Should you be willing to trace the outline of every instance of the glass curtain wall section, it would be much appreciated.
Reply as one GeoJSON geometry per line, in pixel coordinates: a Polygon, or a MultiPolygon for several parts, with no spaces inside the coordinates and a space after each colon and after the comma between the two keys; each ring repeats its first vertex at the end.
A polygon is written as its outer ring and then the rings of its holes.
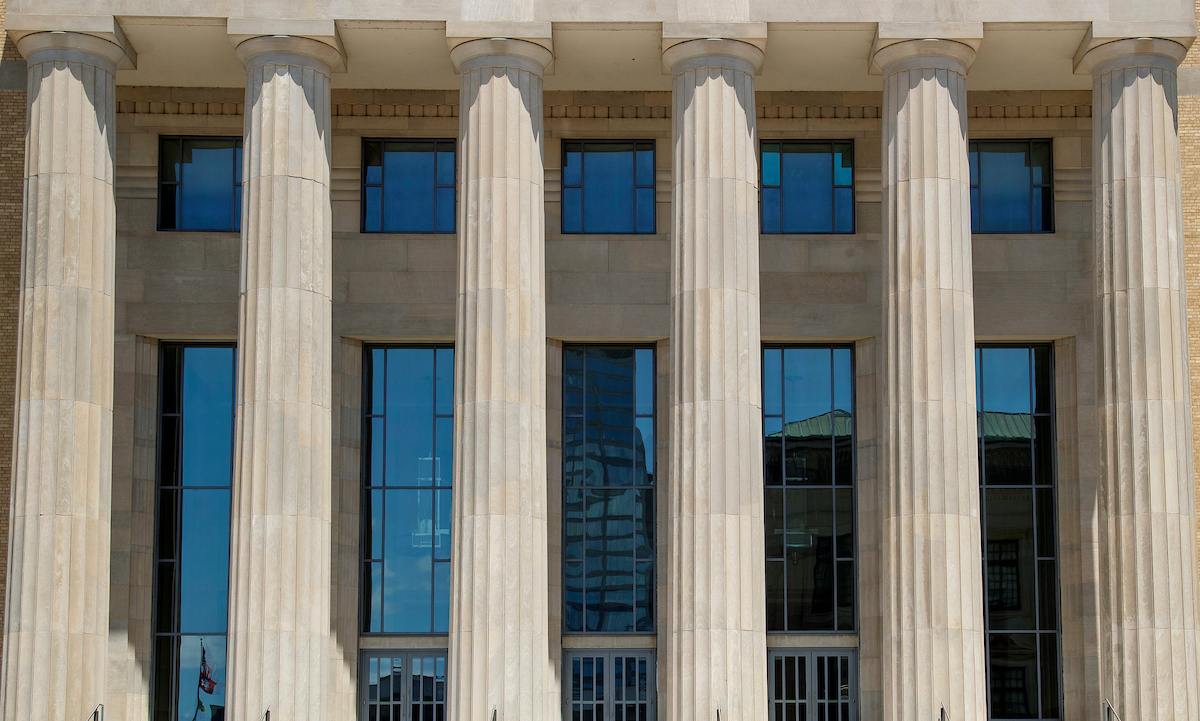
{"type": "Polygon", "coordinates": [[[361,689],[360,693],[361,721],[445,721],[447,656],[445,651],[398,651],[370,651],[363,654],[360,666],[361,689]]]}
{"type": "Polygon", "coordinates": [[[158,230],[191,230],[240,231],[242,193],[242,137],[161,137],[160,154],[158,230]]]}
{"type": "Polygon", "coordinates": [[[978,422],[987,639],[990,719],[1059,719],[1061,715],[1061,689],[1054,446],[1054,397],[1051,349],[1048,345],[979,347],[976,352],[978,422]]]}
{"type": "Polygon", "coordinates": [[[775,140],[761,142],[761,229],[763,233],[855,233],[854,177],[854,150],[852,141],[831,141],[775,140]]]}
{"type": "Polygon", "coordinates": [[[655,183],[655,141],[591,140],[562,140],[562,192],[561,229],[563,233],[600,233],[647,234],[656,232],[655,183]]]}
{"type": "Polygon", "coordinates": [[[1050,140],[981,140],[969,142],[972,233],[1048,233],[1054,231],[1052,165],[1052,145],[1050,140]]]}
{"type": "Polygon", "coordinates": [[[564,665],[564,721],[654,721],[656,696],[655,659],[653,652],[646,650],[622,650],[614,651],[583,650],[565,652],[564,665]]]}
{"type": "Polygon", "coordinates": [[[452,233],[455,229],[456,209],[456,166],[455,139],[364,139],[362,145],[362,207],[361,228],[363,232],[452,233]]]}
{"type": "Polygon", "coordinates": [[[854,485],[855,475],[852,348],[851,347],[766,347],[763,351],[763,383],[767,622],[768,631],[851,631],[856,628],[855,589],[854,485]]]}
{"type": "Polygon", "coordinates": [[[633,633],[654,631],[655,537],[655,349],[626,346],[577,345],[564,347],[563,511],[564,541],[563,549],[564,631],[568,633],[633,633]]]}
{"type": "Polygon", "coordinates": [[[364,354],[364,408],[362,492],[362,632],[367,633],[444,633],[448,631],[452,507],[454,350],[450,347],[366,347],[364,354]]]}
{"type": "Polygon", "coordinates": [[[231,491],[235,397],[235,350],[232,345],[160,345],[156,541],[152,718],[156,721],[224,720],[231,491]]]}

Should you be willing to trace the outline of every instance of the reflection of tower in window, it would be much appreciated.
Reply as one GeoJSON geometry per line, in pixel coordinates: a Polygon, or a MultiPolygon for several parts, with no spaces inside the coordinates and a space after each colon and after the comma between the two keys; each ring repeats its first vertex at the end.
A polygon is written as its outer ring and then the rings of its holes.
{"type": "Polygon", "coordinates": [[[1020,609],[1019,540],[1013,539],[988,541],[987,546],[988,608],[993,611],[1016,611],[1020,609]]]}
{"type": "Polygon", "coordinates": [[[441,485],[442,481],[440,457],[429,456],[418,458],[418,471],[417,476],[419,485],[441,485]]]}

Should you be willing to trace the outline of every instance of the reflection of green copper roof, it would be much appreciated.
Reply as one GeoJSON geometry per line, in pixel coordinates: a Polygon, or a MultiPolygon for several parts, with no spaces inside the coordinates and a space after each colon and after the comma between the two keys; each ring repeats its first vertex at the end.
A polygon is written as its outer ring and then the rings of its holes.
{"type": "Polygon", "coordinates": [[[989,411],[981,414],[983,435],[990,440],[1029,440],[1032,436],[1032,428],[1031,415],[1027,413],[1010,413],[989,411]]]}
{"type": "Polygon", "coordinates": [[[823,414],[799,421],[792,421],[784,424],[782,431],[770,434],[766,437],[773,438],[784,436],[789,438],[828,437],[832,435],[843,436],[848,436],[852,434],[853,424],[852,419],[848,411],[836,410],[830,413],[823,414]],[[832,417],[836,414],[836,420],[832,417]]]}

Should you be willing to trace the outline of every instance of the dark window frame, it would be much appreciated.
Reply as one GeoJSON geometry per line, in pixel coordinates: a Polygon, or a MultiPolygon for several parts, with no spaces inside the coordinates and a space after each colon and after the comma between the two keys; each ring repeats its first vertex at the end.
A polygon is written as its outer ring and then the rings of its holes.
{"type": "Polygon", "coordinates": [[[370,684],[370,661],[374,659],[403,657],[405,666],[402,670],[403,678],[401,701],[390,704],[392,709],[400,708],[400,715],[391,715],[391,721],[421,721],[412,719],[412,682],[411,671],[413,658],[428,658],[441,659],[445,665],[445,685],[442,705],[444,710],[449,701],[448,685],[451,670],[449,662],[447,647],[423,647],[408,649],[360,649],[359,654],[359,679],[357,685],[357,709],[356,718],[362,721],[372,718],[369,713],[371,701],[369,692],[370,684]]]}
{"type": "MultiPolygon", "coordinates": [[[[595,631],[567,629],[568,608],[566,591],[567,545],[566,494],[570,488],[589,488],[585,486],[572,487],[567,485],[565,469],[568,459],[566,451],[567,425],[568,417],[564,402],[560,421],[563,453],[562,457],[563,471],[559,499],[562,519],[560,537],[561,550],[559,568],[561,586],[563,590],[561,603],[562,635],[584,637],[615,636],[654,636],[658,630],[657,616],[658,612],[660,571],[658,547],[659,470],[659,410],[658,349],[655,343],[569,343],[563,345],[563,350],[578,348],[584,350],[584,373],[586,378],[586,350],[590,347],[613,348],[627,348],[631,350],[650,350],[652,354],[652,386],[651,393],[653,404],[652,426],[654,430],[654,453],[653,484],[649,486],[627,486],[631,489],[651,491],[654,499],[653,512],[650,518],[653,535],[651,566],[653,579],[649,587],[651,611],[650,615],[651,631],[595,631]]],[[[636,425],[636,419],[648,417],[636,413],[636,395],[633,416],[636,425]]],[[[566,374],[564,365],[562,372],[564,398],[565,394],[566,374]]],[[[635,570],[635,588],[634,619],[636,625],[636,574],[635,570]]],[[[581,561],[572,561],[583,565],[586,571],[586,557],[581,561]]],[[[585,599],[584,610],[585,615],[587,606],[585,599]]],[[[586,411],[585,407],[585,430],[586,434],[586,411]]],[[[634,565],[640,562],[635,558],[634,565]]]]}
{"type": "Polygon", "coordinates": [[[970,162],[973,153],[977,153],[979,143],[997,143],[1010,144],[1015,146],[1026,145],[1028,158],[1033,158],[1034,143],[1044,143],[1048,146],[1049,156],[1049,168],[1047,180],[1041,184],[1032,182],[1032,174],[1029,188],[1030,204],[1030,230],[978,230],[974,227],[975,205],[974,199],[970,199],[971,235],[1050,235],[1055,233],[1057,219],[1055,209],[1053,138],[1046,138],[969,138],[968,143],[968,182],[970,195],[979,190],[980,202],[980,221],[982,225],[982,193],[983,173],[981,164],[976,169],[976,173],[971,173],[970,162]],[[1049,228],[1035,230],[1034,194],[1044,188],[1048,188],[1050,197],[1050,219],[1049,228]],[[977,180],[972,179],[972,175],[977,176],[977,180]]]}
{"type": "MultiPolygon", "coordinates": [[[[1050,483],[1042,482],[1036,472],[1033,482],[1026,484],[987,484],[986,479],[986,465],[983,457],[979,457],[979,474],[982,568],[984,586],[985,686],[988,721],[1059,721],[1064,718],[1065,692],[1063,683],[1061,553],[1058,514],[1057,408],[1054,343],[1044,342],[978,342],[975,349],[1029,349],[1031,428],[1035,417],[1048,417],[1053,440],[1049,445],[1050,483]],[[987,489],[1029,489],[1033,491],[1034,511],[1033,529],[1034,533],[1035,600],[1034,615],[1037,628],[1030,630],[991,630],[987,583],[988,577],[987,489]],[[1032,635],[1036,640],[1039,692],[1036,700],[1039,714],[1017,719],[992,714],[992,681],[994,677],[991,655],[991,639],[992,635],[1032,635]],[[1040,685],[1044,676],[1042,636],[1055,636],[1059,715],[1055,717],[1042,716],[1040,685]],[[1040,629],[1040,586],[1037,582],[1036,569],[1044,561],[1054,562],[1056,603],[1055,630],[1040,629]],[[1042,556],[1038,551],[1037,491],[1049,488],[1053,506],[1053,557],[1042,556]],[[1037,364],[1035,349],[1044,349],[1047,355],[1050,407],[1049,411],[1038,411],[1036,403],[1037,364]]],[[[982,400],[985,389],[977,364],[977,398],[982,400]]]]}
{"type": "MultiPolygon", "coordinates": [[[[371,438],[368,427],[373,418],[382,417],[386,434],[386,413],[368,412],[372,391],[371,384],[374,372],[370,351],[396,349],[429,350],[435,353],[435,374],[436,368],[436,351],[441,350],[454,350],[454,343],[365,343],[362,352],[362,375],[360,419],[360,464],[359,491],[360,509],[366,507],[365,498],[373,489],[391,489],[400,490],[416,487],[404,486],[369,486],[371,451],[365,440],[371,438]]],[[[372,631],[364,627],[369,618],[368,607],[371,602],[370,583],[370,565],[376,563],[382,564],[385,559],[368,558],[369,548],[367,533],[370,516],[360,512],[359,525],[359,573],[358,632],[361,636],[378,637],[445,637],[449,631],[433,631],[436,613],[436,591],[430,594],[431,625],[429,631],[372,631]]],[[[450,414],[437,414],[437,383],[435,375],[433,394],[432,435],[433,448],[437,446],[437,418],[453,418],[453,398],[450,414]]],[[[431,563],[431,579],[436,579],[437,564],[453,564],[453,546],[447,560],[433,559],[431,563]]],[[[430,485],[419,490],[450,490],[452,499],[455,488],[452,477],[450,486],[430,485]]],[[[437,502],[435,493],[431,514],[436,521],[437,502]]],[[[387,459],[385,452],[384,465],[386,469],[387,459]]]]}
{"type": "Polygon", "coordinates": [[[564,235],[595,235],[602,236],[625,235],[654,235],[658,233],[657,196],[657,141],[652,138],[610,138],[600,139],[578,138],[563,138],[560,143],[560,232],[564,235]],[[635,156],[632,188],[633,202],[633,230],[622,232],[586,231],[585,207],[586,203],[586,186],[584,181],[586,164],[587,147],[597,145],[618,145],[621,144],[632,144],[635,156]],[[651,207],[652,217],[652,230],[637,230],[637,193],[639,189],[650,189],[655,197],[651,207]],[[561,211],[561,207],[566,205],[566,193],[567,189],[580,189],[580,230],[566,230],[566,213],[561,211]],[[651,152],[653,169],[650,184],[638,184],[637,179],[636,153],[647,149],[651,152]],[[576,144],[579,148],[581,161],[580,174],[580,183],[568,185],[566,181],[567,154],[576,144]],[[648,148],[639,147],[647,144],[648,148]]]}
{"type": "MultiPolygon", "coordinates": [[[[164,145],[169,142],[177,142],[182,156],[183,142],[194,141],[234,140],[236,149],[242,150],[244,155],[244,136],[218,135],[159,135],[157,172],[156,229],[161,232],[201,232],[221,233],[226,232],[241,233],[241,215],[244,210],[244,201],[240,213],[238,209],[245,181],[244,176],[239,183],[238,178],[242,168],[237,160],[237,154],[235,150],[233,166],[233,181],[234,192],[230,207],[231,227],[216,229],[202,229],[171,227],[163,227],[162,209],[163,205],[163,191],[165,186],[172,186],[178,189],[183,184],[183,180],[169,181],[163,180],[164,145]]],[[[176,227],[181,213],[176,211],[176,227]]],[[[177,196],[177,203],[181,202],[177,196]]]]}
{"type": "MultiPolygon", "coordinates": [[[[155,412],[155,469],[153,562],[151,588],[151,661],[149,677],[149,709],[152,718],[156,718],[158,685],[155,678],[159,665],[158,638],[180,638],[187,636],[229,638],[228,618],[225,631],[216,633],[182,632],[159,632],[159,568],[164,563],[160,558],[160,524],[163,517],[161,507],[162,489],[162,459],[163,417],[168,416],[183,418],[182,404],[175,412],[164,413],[165,370],[166,359],[163,349],[179,349],[181,362],[183,353],[188,348],[229,348],[234,350],[232,361],[234,385],[233,412],[231,427],[230,486],[208,486],[179,484],[181,467],[177,466],[175,483],[165,488],[181,490],[211,490],[228,489],[230,493],[230,521],[232,525],[233,500],[233,477],[236,467],[237,365],[237,347],[235,342],[216,342],[208,341],[194,342],[181,341],[177,342],[161,342],[158,347],[157,370],[157,390],[155,412]]],[[[178,608],[180,591],[178,573],[175,573],[174,604],[178,608]]],[[[174,380],[179,384],[175,392],[181,399],[183,368],[181,363],[178,375],[174,380]]],[[[172,670],[172,689],[179,689],[178,666],[172,670]]],[[[228,671],[228,645],[226,645],[225,667],[228,671]]],[[[168,712],[172,718],[177,709],[172,707],[168,712]]],[[[180,559],[172,559],[171,563],[178,564],[180,559]]],[[[178,432],[182,436],[182,425],[178,432]]]]}
{"type": "Polygon", "coordinates": [[[760,139],[758,151],[759,185],[759,233],[765,235],[855,235],[857,231],[857,201],[856,188],[858,177],[856,159],[856,144],[854,139],[819,139],[775,138],[773,139],[760,139]],[[782,162],[784,144],[806,145],[829,145],[831,158],[836,154],[836,145],[849,145],[851,161],[851,181],[849,185],[836,183],[836,167],[831,174],[831,205],[830,209],[831,231],[817,231],[795,232],[782,230],[783,209],[782,204],[782,170],[779,184],[767,185],[765,182],[763,158],[767,145],[777,145],[782,162]],[[765,205],[763,201],[763,192],[767,187],[780,189],[780,230],[765,231],[765,205]],[[837,191],[839,189],[849,188],[851,197],[851,226],[849,230],[837,230],[837,191]]]}
{"type": "MultiPolygon", "coordinates": [[[[823,701],[841,701],[830,699],[818,699],[818,670],[815,662],[818,657],[841,656],[848,656],[847,670],[849,693],[849,720],[855,721],[859,718],[860,686],[860,667],[858,649],[854,648],[833,646],[834,647],[768,647],[767,669],[768,699],[768,718],[790,718],[785,712],[778,715],[771,713],[777,710],[776,704],[786,704],[790,702],[799,702],[799,699],[778,699],[776,692],[778,687],[777,678],[776,659],[805,658],[806,693],[804,701],[806,714],[800,719],[819,718],[817,707],[823,701]]],[[[832,720],[838,717],[832,715],[825,715],[832,720]]]]}
{"type": "MultiPolygon", "coordinates": [[[[850,357],[850,379],[851,431],[850,438],[851,460],[851,484],[839,485],[835,476],[829,485],[802,485],[798,486],[768,485],[764,470],[764,493],[769,487],[786,488],[828,488],[835,497],[834,514],[834,629],[767,630],[768,635],[793,636],[826,636],[832,634],[857,634],[861,631],[859,580],[860,566],[858,515],[858,503],[857,420],[857,360],[855,343],[762,343],[760,353],[760,378],[766,375],[765,355],[767,350],[785,351],[789,349],[848,350],[850,357]],[[836,491],[848,489],[851,495],[851,512],[852,554],[849,558],[837,555],[836,491]],[[849,561],[852,565],[852,627],[845,629],[838,628],[837,611],[838,595],[836,569],[838,564],[849,561]]],[[[766,454],[765,421],[768,417],[786,419],[786,408],[781,397],[781,408],[783,415],[766,414],[767,404],[763,402],[763,443],[764,459],[766,454]]],[[[787,613],[786,587],[785,583],[785,620],[787,613]]],[[[781,374],[785,372],[781,361],[781,374]]],[[[831,396],[835,391],[831,384],[831,396]]],[[[831,354],[831,364],[835,362],[831,354]]],[[[783,388],[781,377],[781,393],[783,388]]]]}
{"type": "MultiPolygon", "coordinates": [[[[598,721],[614,717],[616,713],[608,714],[615,709],[615,692],[618,687],[615,682],[615,658],[645,657],[647,669],[647,721],[655,721],[658,708],[657,697],[658,686],[657,661],[657,648],[564,648],[562,652],[562,699],[561,706],[563,720],[572,718],[571,706],[574,702],[572,685],[574,672],[573,661],[578,658],[595,658],[600,657],[610,662],[604,678],[606,698],[599,702],[580,699],[579,703],[598,703],[602,706],[601,713],[593,716],[598,721]]],[[[626,714],[625,718],[632,721],[633,717],[626,714]]]]}
{"type": "Polygon", "coordinates": [[[458,142],[456,138],[384,137],[363,137],[360,144],[360,223],[359,232],[367,234],[453,235],[457,233],[458,219],[458,202],[457,181],[460,173],[458,151],[458,142]],[[385,163],[380,165],[380,183],[369,183],[367,177],[368,169],[367,160],[368,144],[379,143],[381,159],[386,152],[386,144],[412,145],[433,143],[434,149],[433,196],[434,194],[433,230],[390,230],[386,228],[386,204],[383,197],[383,188],[386,181],[385,163]],[[438,189],[451,188],[454,194],[453,227],[449,230],[437,230],[438,208],[438,189]],[[381,197],[379,230],[371,230],[367,228],[367,204],[366,199],[368,188],[379,188],[381,197]],[[437,164],[437,155],[448,151],[454,155],[454,178],[450,184],[438,183],[437,164]],[[449,151],[442,147],[448,145],[449,151]]]}

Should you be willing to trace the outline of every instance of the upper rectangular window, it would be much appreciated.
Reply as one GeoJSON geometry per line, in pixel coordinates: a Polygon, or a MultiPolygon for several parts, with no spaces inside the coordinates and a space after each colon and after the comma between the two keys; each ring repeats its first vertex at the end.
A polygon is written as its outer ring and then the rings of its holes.
{"type": "Polygon", "coordinates": [[[851,347],[766,347],[763,351],[763,394],[767,625],[768,631],[851,631],[855,629],[855,585],[854,489],[855,475],[852,348],[851,347]]]}
{"type": "Polygon", "coordinates": [[[189,230],[240,231],[242,193],[242,137],[160,137],[160,158],[158,230],[189,230]]]}
{"type": "Polygon", "coordinates": [[[1051,140],[980,140],[969,142],[971,198],[971,227],[973,233],[1048,233],[1054,231],[1051,140]]]}
{"type": "Polygon", "coordinates": [[[444,633],[448,631],[452,508],[454,350],[449,347],[368,347],[364,353],[364,396],[362,528],[362,631],[366,633],[444,633]]]}
{"type": "Polygon", "coordinates": [[[655,141],[593,140],[563,140],[562,145],[562,233],[650,234],[656,232],[655,186],[655,141]]]}
{"type": "Polygon", "coordinates": [[[762,141],[761,147],[761,233],[855,233],[853,142],[847,141],[785,140],[781,141],[762,141]]]}
{"type": "Polygon", "coordinates": [[[233,455],[235,350],[232,346],[163,344],[160,348],[160,376],[154,610],[155,641],[153,663],[153,720],[158,721],[187,721],[199,714],[201,718],[221,718],[225,707],[227,611],[228,605],[231,486],[233,455]]]}
{"type": "Polygon", "coordinates": [[[976,351],[982,542],[990,719],[1060,719],[1062,711],[1054,465],[1053,396],[1053,371],[1050,345],[980,347],[976,351]]]}
{"type": "Polygon", "coordinates": [[[563,351],[564,405],[563,454],[563,544],[564,628],[566,632],[626,633],[654,631],[655,537],[655,407],[654,348],[598,346],[566,346],[563,351]]]}
{"type": "Polygon", "coordinates": [[[456,205],[456,164],[455,139],[364,139],[362,145],[362,232],[455,233],[456,205]]]}

